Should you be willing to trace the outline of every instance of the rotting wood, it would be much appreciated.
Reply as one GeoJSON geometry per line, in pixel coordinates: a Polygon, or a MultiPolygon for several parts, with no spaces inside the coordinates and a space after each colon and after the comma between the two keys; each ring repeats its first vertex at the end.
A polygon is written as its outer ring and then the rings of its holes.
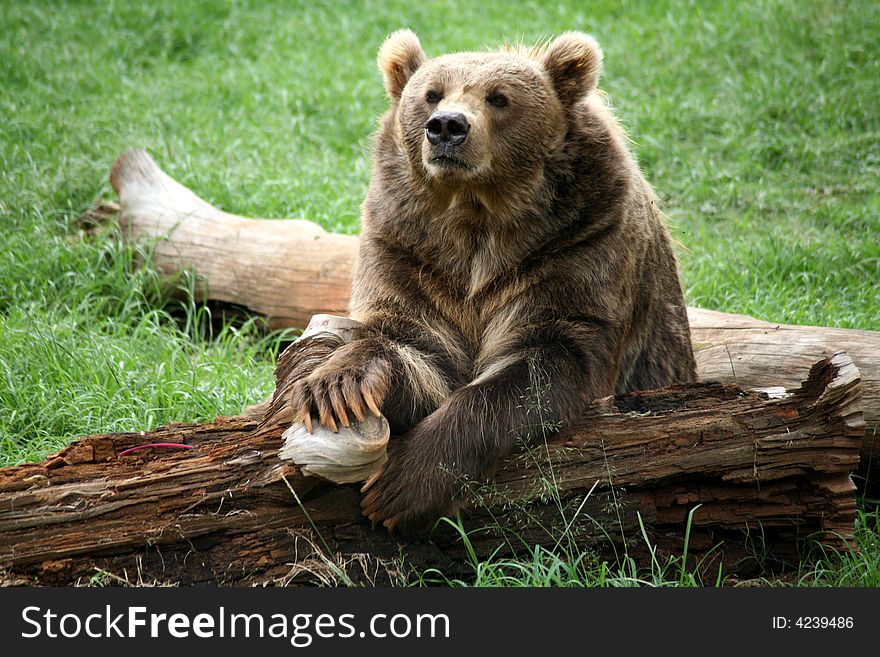
{"type": "MultiPolygon", "coordinates": [[[[502,463],[491,485],[474,486],[462,520],[473,550],[481,559],[527,554],[533,545],[593,550],[608,558],[631,556],[648,566],[649,551],[641,527],[659,556],[680,554],[690,516],[689,556],[707,571],[744,574],[799,563],[810,536],[830,547],[844,549],[853,531],[856,511],[855,488],[848,473],[856,466],[864,430],[859,372],[845,353],[817,362],[802,386],[779,399],[717,383],[693,384],[597,401],[579,424],[502,463]]],[[[278,402],[262,426],[250,418],[221,418],[207,425],[175,425],[147,432],[84,437],[44,462],[0,470],[0,584],[86,584],[94,575],[131,583],[220,584],[402,582],[412,569],[438,568],[449,576],[468,573],[468,554],[454,529],[442,522],[429,540],[402,544],[382,529],[372,529],[360,513],[358,485],[330,485],[277,458],[281,429],[289,419],[289,408],[278,402]],[[187,443],[192,449],[148,448],[120,458],[116,455],[138,444],[187,443]]]]}

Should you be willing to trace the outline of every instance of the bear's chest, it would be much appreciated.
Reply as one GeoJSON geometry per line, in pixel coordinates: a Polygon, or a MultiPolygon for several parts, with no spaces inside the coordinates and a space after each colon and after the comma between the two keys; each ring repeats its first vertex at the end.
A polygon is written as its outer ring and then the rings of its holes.
{"type": "Polygon", "coordinates": [[[432,250],[428,253],[412,283],[420,289],[424,297],[448,323],[456,327],[462,336],[477,351],[488,327],[523,295],[528,286],[517,268],[498,255],[497,248],[489,241],[474,236],[468,245],[447,243],[432,250]]]}
{"type": "Polygon", "coordinates": [[[413,272],[411,284],[420,290],[422,298],[433,306],[474,348],[478,347],[487,328],[523,291],[519,265],[529,250],[531,238],[527,231],[510,229],[508,220],[491,211],[483,199],[473,194],[460,193],[441,198],[432,198],[431,203],[415,202],[396,216],[409,218],[399,223],[396,232],[401,242],[407,243],[411,258],[420,264],[413,272]]]}

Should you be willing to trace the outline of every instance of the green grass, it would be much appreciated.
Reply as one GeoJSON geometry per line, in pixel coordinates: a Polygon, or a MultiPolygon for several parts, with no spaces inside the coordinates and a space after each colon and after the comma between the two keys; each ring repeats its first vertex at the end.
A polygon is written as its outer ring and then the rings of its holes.
{"type": "Polygon", "coordinates": [[[796,583],[801,586],[872,587],[880,587],[880,510],[875,508],[871,513],[860,511],[857,518],[854,541],[855,551],[833,551],[817,547],[815,557],[811,564],[802,568],[796,583]]]}
{"type": "MultiPolygon", "coordinates": [[[[145,146],[169,174],[227,211],[254,216],[302,216],[333,230],[354,233],[370,173],[369,139],[385,103],[374,54],[385,35],[404,25],[417,31],[429,55],[582,29],[597,35],[607,58],[602,87],[609,95],[673,224],[689,304],[776,321],[880,330],[880,5],[875,2],[804,0],[694,3],[631,1],[494,3],[332,2],[7,2],[0,4],[0,465],[41,458],[79,434],[151,428],[169,421],[201,421],[236,412],[270,392],[278,336],[264,336],[254,325],[209,336],[205,310],[183,303],[184,327],[172,318],[155,274],[133,265],[132,252],[108,238],[86,240],[75,225],[76,216],[98,198],[112,195],[106,177],[115,156],[133,146],[145,146]]],[[[556,557],[536,553],[531,560],[484,565],[502,574],[502,582],[598,582],[601,567],[586,560],[548,576],[533,574],[556,557]]],[[[801,579],[800,584],[878,583],[877,522],[864,528],[867,576],[844,576],[849,566],[834,560],[801,579]]],[[[626,571],[622,577],[641,582],[644,574],[626,571]]]]}

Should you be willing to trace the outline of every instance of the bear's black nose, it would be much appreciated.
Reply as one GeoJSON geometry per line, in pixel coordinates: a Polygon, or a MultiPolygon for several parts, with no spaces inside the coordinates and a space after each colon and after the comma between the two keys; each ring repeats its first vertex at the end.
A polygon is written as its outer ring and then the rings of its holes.
{"type": "Polygon", "coordinates": [[[433,114],[426,124],[425,129],[427,139],[433,145],[444,143],[451,145],[458,145],[466,140],[470,127],[469,123],[463,113],[457,112],[446,112],[438,111],[433,114]]]}

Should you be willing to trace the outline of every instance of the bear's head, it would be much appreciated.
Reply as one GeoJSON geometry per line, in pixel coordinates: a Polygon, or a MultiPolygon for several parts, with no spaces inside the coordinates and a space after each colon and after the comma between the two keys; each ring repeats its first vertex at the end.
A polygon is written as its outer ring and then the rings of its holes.
{"type": "Polygon", "coordinates": [[[601,50],[593,38],[583,33],[569,32],[546,44],[532,48],[512,48],[494,52],[450,54],[431,59],[426,56],[416,35],[407,29],[392,34],[381,47],[377,60],[391,101],[395,136],[414,171],[438,183],[455,185],[496,184],[539,173],[545,158],[562,145],[571,108],[596,89],[602,62],[601,50]]]}

